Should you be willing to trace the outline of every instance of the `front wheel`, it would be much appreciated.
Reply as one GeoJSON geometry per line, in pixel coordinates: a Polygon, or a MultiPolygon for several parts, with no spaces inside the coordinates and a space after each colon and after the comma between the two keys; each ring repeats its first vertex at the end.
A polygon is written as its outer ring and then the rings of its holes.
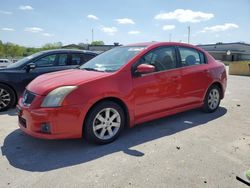
{"type": "Polygon", "coordinates": [[[84,127],[84,136],[86,139],[88,141],[99,144],[104,144],[109,143],[113,141],[118,137],[124,126],[125,120],[124,112],[122,108],[117,104],[111,101],[105,101],[96,105],[88,114],[84,127]]]}
{"type": "Polygon", "coordinates": [[[221,92],[219,87],[215,85],[213,85],[208,89],[204,102],[203,110],[206,112],[211,113],[217,110],[220,104],[221,96],[221,92]]]}

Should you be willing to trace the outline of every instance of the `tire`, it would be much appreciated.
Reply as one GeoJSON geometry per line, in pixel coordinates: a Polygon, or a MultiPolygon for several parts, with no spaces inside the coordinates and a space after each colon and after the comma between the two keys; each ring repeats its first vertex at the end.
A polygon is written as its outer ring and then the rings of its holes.
{"type": "Polygon", "coordinates": [[[15,105],[16,101],[15,93],[9,86],[2,84],[0,84],[0,111],[5,111],[11,107],[13,107],[15,105]]]}
{"type": "Polygon", "coordinates": [[[220,104],[221,98],[221,91],[219,87],[215,85],[212,85],[208,90],[207,92],[204,100],[203,111],[209,113],[215,112],[218,108],[220,104]]]}
{"type": "Polygon", "coordinates": [[[125,121],[125,117],[123,109],[116,103],[111,101],[103,101],[92,108],[88,114],[84,125],[84,138],[89,142],[97,144],[106,144],[111,142],[115,140],[119,135],[123,129],[124,127],[125,121]]]}

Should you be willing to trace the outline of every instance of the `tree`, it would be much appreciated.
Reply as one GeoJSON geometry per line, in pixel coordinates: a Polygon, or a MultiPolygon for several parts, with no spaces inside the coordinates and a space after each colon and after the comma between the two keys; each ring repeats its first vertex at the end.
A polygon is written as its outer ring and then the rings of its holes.
{"type": "Polygon", "coordinates": [[[60,48],[62,47],[62,42],[56,42],[54,43],[45,43],[47,44],[43,45],[42,50],[46,50],[60,48]]]}
{"type": "Polygon", "coordinates": [[[61,42],[55,42],[54,44],[57,48],[61,48],[63,45],[63,43],[61,42]]]}
{"type": "Polygon", "coordinates": [[[62,43],[61,42],[49,43],[45,44],[42,48],[24,47],[13,43],[8,42],[4,43],[0,40],[0,58],[19,58],[24,56],[28,56],[32,54],[43,50],[47,50],[51,49],[60,48],[62,47],[62,43]]]}
{"type": "Polygon", "coordinates": [[[88,48],[88,44],[82,43],[78,43],[78,47],[79,45],[80,49],[84,49],[87,50],[88,48]]]}
{"type": "Polygon", "coordinates": [[[102,41],[94,41],[90,44],[93,45],[104,45],[104,42],[102,41]]]}
{"type": "Polygon", "coordinates": [[[4,56],[4,48],[2,44],[0,44],[0,58],[3,58],[4,56]]]}

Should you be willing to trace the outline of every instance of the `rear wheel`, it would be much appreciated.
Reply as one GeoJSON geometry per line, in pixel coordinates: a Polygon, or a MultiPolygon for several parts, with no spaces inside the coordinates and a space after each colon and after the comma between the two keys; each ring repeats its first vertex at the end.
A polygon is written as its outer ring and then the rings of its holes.
{"type": "Polygon", "coordinates": [[[0,85],[0,111],[5,111],[14,105],[16,100],[15,99],[15,94],[13,90],[9,87],[7,85],[1,84],[0,85]]]}
{"type": "Polygon", "coordinates": [[[219,87],[215,85],[212,85],[207,92],[204,102],[203,110],[206,112],[211,113],[217,110],[220,104],[221,96],[221,91],[219,87]]]}
{"type": "Polygon", "coordinates": [[[113,141],[118,137],[124,126],[125,120],[124,112],[122,108],[117,104],[111,101],[105,101],[96,105],[88,114],[88,116],[84,126],[84,137],[89,141],[94,143],[103,144],[109,143],[113,141]]]}

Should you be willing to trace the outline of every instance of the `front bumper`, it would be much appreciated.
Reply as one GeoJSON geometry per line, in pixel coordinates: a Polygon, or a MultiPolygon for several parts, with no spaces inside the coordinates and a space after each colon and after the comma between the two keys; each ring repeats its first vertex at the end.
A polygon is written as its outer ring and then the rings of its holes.
{"type": "Polygon", "coordinates": [[[31,106],[29,107],[23,105],[20,98],[17,106],[18,116],[18,122],[20,129],[24,132],[29,135],[37,138],[48,139],[61,139],[78,138],[82,138],[82,131],[84,116],[85,115],[83,107],[80,105],[74,105],[64,106],[56,108],[35,108],[31,106]],[[50,124],[50,133],[43,132],[41,128],[42,124],[50,124]]]}

